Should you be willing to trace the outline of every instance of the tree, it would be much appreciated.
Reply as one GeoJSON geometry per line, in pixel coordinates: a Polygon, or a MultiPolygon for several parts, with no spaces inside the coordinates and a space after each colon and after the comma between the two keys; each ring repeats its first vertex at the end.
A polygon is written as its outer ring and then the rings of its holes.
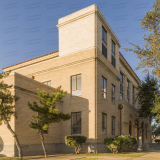
{"type": "Polygon", "coordinates": [[[137,89],[138,93],[137,94],[136,101],[137,99],[140,106],[139,111],[138,109],[139,115],[139,117],[144,118],[146,118],[150,120],[150,124],[151,122],[151,121],[155,116],[156,118],[156,114],[152,111],[155,107],[155,103],[154,103],[156,95],[158,92],[158,82],[154,76],[152,76],[148,73],[144,78],[144,79],[141,84],[138,85],[137,89]]]}
{"type": "Polygon", "coordinates": [[[160,93],[157,93],[155,96],[155,106],[152,110],[152,113],[155,114],[156,114],[156,120],[155,118],[156,122],[160,123],[160,93]]]}
{"type": "Polygon", "coordinates": [[[32,115],[32,117],[36,120],[30,124],[29,127],[34,130],[38,130],[38,132],[41,138],[42,146],[44,151],[45,157],[47,157],[47,153],[45,148],[43,132],[46,130],[48,130],[50,124],[53,123],[60,122],[61,120],[65,121],[69,119],[70,119],[71,116],[68,114],[64,114],[60,112],[56,109],[56,103],[60,101],[66,94],[67,93],[62,90],[61,91],[61,87],[58,87],[56,93],[53,93],[50,95],[44,91],[41,91],[37,90],[37,93],[40,99],[39,104],[35,101],[34,100],[32,105],[29,101],[28,104],[29,108],[33,111],[38,113],[38,115],[36,116],[32,115]]]}
{"type": "Polygon", "coordinates": [[[15,109],[15,105],[12,104],[19,99],[17,96],[13,96],[10,91],[10,90],[13,86],[14,85],[9,85],[4,83],[3,79],[7,77],[10,74],[8,73],[2,73],[4,74],[0,74],[0,101],[1,99],[0,106],[0,124],[1,126],[3,121],[7,126],[7,127],[13,136],[15,140],[18,151],[19,157],[22,157],[22,153],[21,146],[20,146],[18,138],[16,134],[11,127],[9,123],[9,120],[10,122],[12,116],[18,117],[17,116],[14,110],[15,109]]]}
{"type": "Polygon", "coordinates": [[[160,125],[155,123],[152,125],[152,134],[155,138],[156,137],[160,136],[160,125]]]}
{"type": "Polygon", "coordinates": [[[69,136],[65,136],[65,144],[71,147],[75,147],[75,152],[77,155],[80,151],[82,147],[82,143],[85,143],[87,139],[87,137],[80,135],[67,135],[69,136]]]}
{"type": "Polygon", "coordinates": [[[156,1],[153,5],[151,10],[150,11],[145,13],[144,19],[142,19],[140,23],[141,23],[142,29],[147,30],[148,30],[150,34],[148,36],[144,35],[143,40],[144,38],[145,43],[146,44],[141,47],[132,43],[128,43],[130,44],[135,48],[133,49],[129,49],[125,48],[126,51],[132,51],[137,54],[137,57],[141,60],[136,69],[137,71],[139,68],[143,68],[147,67],[148,68],[143,71],[147,71],[148,69],[152,69],[152,73],[158,77],[159,79],[160,77],[160,0],[156,0],[156,1]]]}

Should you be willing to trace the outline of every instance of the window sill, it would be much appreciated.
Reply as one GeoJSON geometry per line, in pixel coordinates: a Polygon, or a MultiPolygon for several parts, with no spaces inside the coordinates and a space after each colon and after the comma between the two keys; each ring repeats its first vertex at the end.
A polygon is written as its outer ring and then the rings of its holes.
{"type": "Polygon", "coordinates": [[[107,101],[107,98],[104,98],[102,97],[103,100],[107,101]]]}
{"type": "Polygon", "coordinates": [[[71,98],[74,98],[72,99],[77,98],[79,97],[80,99],[82,96],[83,95],[79,95],[77,96],[71,96],[71,98]]]}
{"type": "Polygon", "coordinates": [[[103,132],[102,133],[102,134],[107,135],[107,133],[103,132]]]}

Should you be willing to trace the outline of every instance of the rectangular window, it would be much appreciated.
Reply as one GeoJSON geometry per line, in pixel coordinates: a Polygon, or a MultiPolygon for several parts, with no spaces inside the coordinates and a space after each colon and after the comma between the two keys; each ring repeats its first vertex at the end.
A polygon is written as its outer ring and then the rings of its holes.
{"type": "Polygon", "coordinates": [[[112,135],[115,135],[115,117],[112,116],[112,135]]]}
{"type": "Polygon", "coordinates": [[[133,85],[132,91],[133,95],[132,96],[132,104],[134,107],[135,103],[135,92],[134,94],[135,90],[134,92],[135,88],[133,85]]]}
{"type": "Polygon", "coordinates": [[[107,132],[107,114],[103,113],[102,114],[102,133],[106,134],[107,132]]]}
{"type": "Polygon", "coordinates": [[[146,140],[147,138],[147,129],[146,131],[146,140]]]}
{"type": "Polygon", "coordinates": [[[115,67],[116,65],[115,52],[115,44],[112,40],[112,45],[111,43],[112,47],[111,45],[111,51],[112,55],[111,60],[112,65],[115,67]]]}
{"type": "Polygon", "coordinates": [[[51,86],[51,81],[47,81],[45,82],[41,82],[46,85],[51,86]]]}
{"type": "Polygon", "coordinates": [[[115,103],[115,87],[112,83],[111,87],[112,93],[111,92],[112,96],[112,103],[116,104],[115,103]]]}
{"type": "Polygon", "coordinates": [[[123,75],[124,74],[120,73],[120,100],[124,99],[123,98],[123,75]]]}
{"type": "Polygon", "coordinates": [[[130,96],[129,85],[129,80],[127,80],[127,102],[129,103],[130,96]]]}
{"type": "Polygon", "coordinates": [[[76,76],[72,76],[71,79],[72,92],[72,96],[77,96],[81,95],[81,75],[74,75],[76,76]]]}
{"type": "Polygon", "coordinates": [[[106,98],[106,89],[107,81],[103,76],[102,79],[102,96],[105,100],[106,98]]]}
{"type": "Polygon", "coordinates": [[[107,34],[106,30],[102,27],[102,53],[107,59],[107,34]]]}
{"type": "Polygon", "coordinates": [[[71,113],[71,134],[81,134],[81,112],[73,112],[75,113],[71,113]]]}

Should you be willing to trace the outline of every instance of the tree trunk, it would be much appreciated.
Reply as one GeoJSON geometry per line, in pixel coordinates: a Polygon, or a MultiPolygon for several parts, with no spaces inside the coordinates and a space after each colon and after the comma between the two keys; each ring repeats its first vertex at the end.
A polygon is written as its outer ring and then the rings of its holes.
{"type": "Polygon", "coordinates": [[[2,115],[7,126],[7,127],[12,134],[15,140],[18,151],[19,157],[23,157],[21,147],[19,143],[19,141],[16,134],[15,133],[12,129],[4,113],[2,115]]]}
{"type": "Polygon", "coordinates": [[[152,118],[150,116],[150,128],[151,126],[150,132],[150,140],[151,138],[150,142],[152,143],[152,127],[151,127],[152,118]]]}
{"type": "Polygon", "coordinates": [[[40,131],[40,135],[42,144],[43,150],[44,150],[45,158],[47,158],[47,153],[45,147],[43,134],[42,132],[44,131],[40,131]]]}

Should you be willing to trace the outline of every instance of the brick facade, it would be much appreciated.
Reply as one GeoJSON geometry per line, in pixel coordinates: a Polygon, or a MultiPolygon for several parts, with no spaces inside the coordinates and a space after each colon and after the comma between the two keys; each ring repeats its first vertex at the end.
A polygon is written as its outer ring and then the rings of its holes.
{"type": "MultiPolygon", "coordinates": [[[[31,120],[32,111],[30,111],[27,105],[28,101],[38,100],[36,93],[37,88],[42,89],[49,93],[54,92],[57,87],[61,85],[63,90],[67,91],[67,95],[63,99],[63,101],[57,106],[59,110],[65,113],[81,112],[81,134],[87,137],[87,142],[83,146],[83,152],[108,152],[107,148],[103,143],[103,139],[106,137],[113,137],[120,134],[120,112],[118,108],[119,104],[123,104],[121,124],[121,133],[129,135],[129,122],[131,122],[131,135],[135,137],[135,121],[138,117],[137,108],[138,110],[138,104],[132,105],[132,89],[134,84],[135,88],[141,82],[124,58],[119,52],[120,45],[118,39],[112,30],[96,5],[92,5],[65,17],[59,19],[57,26],[59,30],[59,51],[43,56],[12,66],[2,69],[6,72],[10,70],[12,71],[10,77],[6,78],[6,82],[14,85],[13,93],[21,98],[16,103],[16,111],[18,114],[18,119],[13,118],[10,123],[17,134],[23,150],[23,155],[30,155],[43,154],[40,138],[36,131],[31,130],[28,126],[31,120]],[[81,74],[81,95],[73,97],[71,87],[71,76],[81,74]],[[106,59],[102,53],[102,27],[107,31],[107,57],[106,59]],[[111,63],[112,56],[111,49],[111,43],[113,40],[115,44],[115,68],[111,63]],[[106,133],[102,133],[102,113],[107,114],[106,129],[106,133]],[[106,98],[102,98],[102,76],[107,80],[106,87],[106,98]],[[123,99],[119,101],[120,93],[120,71],[123,75],[123,99]],[[112,101],[111,85],[115,85],[115,105],[112,101]],[[129,81],[130,99],[129,104],[127,101],[127,78],[129,81]],[[112,135],[112,117],[115,117],[115,135],[112,135]],[[51,87],[41,83],[51,80],[51,87]],[[34,80],[29,77],[34,76],[34,80]]],[[[44,137],[48,153],[61,152],[70,152],[74,150],[64,144],[64,137],[71,134],[71,120],[51,125],[48,132],[44,137]]],[[[4,144],[1,153],[8,156],[16,156],[17,154],[14,141],[5,125],[0,126],[0,128],[4,131],[0,134],[4,144]]],[[[147,129],[148,135],[146,140],[145,129],[144,127],[143,142],[148,144],[150,141],[150,130],[151,130],[149,121],[145,119],[139,119],[139,129],[142,121],[144,125],[149,124],[147,129]]]]}

